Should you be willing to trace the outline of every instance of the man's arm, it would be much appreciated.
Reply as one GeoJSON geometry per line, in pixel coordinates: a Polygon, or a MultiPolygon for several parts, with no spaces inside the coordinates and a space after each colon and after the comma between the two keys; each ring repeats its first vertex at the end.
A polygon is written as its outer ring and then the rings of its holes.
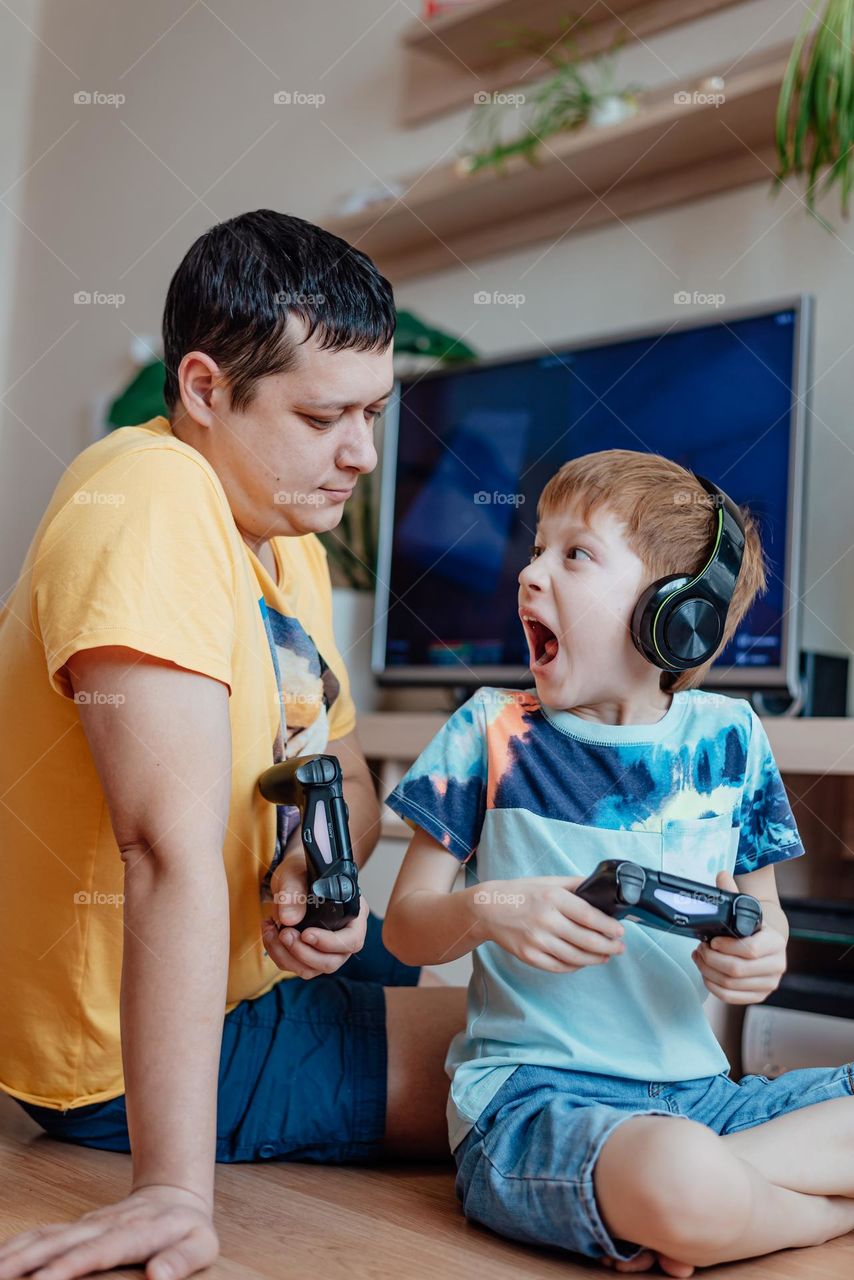
{"type": "Polygon", "coordinates": [[[76,704],[98,773],[125,869],[124,938],[120,1004],[122,1051],[132,1155],[132,1189],[125,1199],[90,1212],[77,1221],[15,1237],[0,1247],[0,1280],[10,1280],[41,1269],[60,1280],[135,1263],[147,1264],[146,1275],[181,1280],[215,1261],[219,1245],[212,1221],[218,1067],[227,980],[229,916],[222,847],[230,800],[231,743],[227,688],[221,682],[127,648],[103,647],[76,653],[67,664],[74,693],[91,695],[76,704]],[[108,692],[123,699],[99,697],[108,692]]]}
{"type": "Polygon", "coordinates": [[[100,648],[77,653],[68,663],[75,694],[111,691],[124,697],[119,705],[94,697],[77,701],[82,723],[102,785],[114,832],[125,866],[124,951],[121,994],[122,1047],[135,1188],[151,1183],[180,1185],[212,1203],[218,1067],[227,980],[229,920],[227,887],[222,852],[231,792],[231,745],[227,687],[219,682],[123,648],[100,648]]]}

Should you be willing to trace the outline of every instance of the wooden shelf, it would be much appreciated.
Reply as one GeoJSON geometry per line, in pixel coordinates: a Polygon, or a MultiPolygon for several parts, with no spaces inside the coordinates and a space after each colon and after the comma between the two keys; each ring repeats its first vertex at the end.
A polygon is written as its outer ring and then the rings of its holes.
{"type": "MultiPolygon", "coordinates": [[[[803,718],[767,717],[762,720],[780,771],[785,774],[854,776],[854,717],[838,718],[803,718]]],[[[395,761],[406,765],[415,759],[447,720],[449,713],[435,712],[391,712],[363,714],[358,718],[359,738],[366,757],[375,761],[395,761]]]]}
{"type": "MultiPolygon", "coordinates": [[[[555,37],[560,31],[562,22],[571,16],[565,0],[490,0],[435,17],[430,23],[415,21],[402,35],[403,72],[400,117],[403,124],[413,124],[466,104],[473,104],[475,93],[530,82],[543,76],[549,66],[540,58],[496,47],[496,42],[508,37],[521,25],[555,37]]],[[[732,6],[744,0],[606,0],[578,6],[585,13],[575,32],[579,56],[588,57],[612,47],[616,40],[646,39],[663,30],[732,6]]]]}
{"type": "Polygon", "coordinates": [[[726,82],[724,104],[674,100],[679,91],[691,95],[703,80],[644,95],[639,115],[614,125],[581,129],[549,138],[536,166],[517,156],[509,161],[503,175],[490,168],[464,177],[454,162],[409,179],[401,198],[391,198],[355,215],[325,221],[326,227],[371,256],[394,282],[532,244],[561,238],[572,232],[757,182],[770,182],[775,166],[774,115],[791,46],[785,45],[743,60],[726,82]]]}

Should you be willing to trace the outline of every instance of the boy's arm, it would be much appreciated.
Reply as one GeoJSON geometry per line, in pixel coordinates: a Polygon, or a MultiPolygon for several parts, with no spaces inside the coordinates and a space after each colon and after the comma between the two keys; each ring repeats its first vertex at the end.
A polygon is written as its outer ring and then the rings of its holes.
{"type": "Polygon", "coordinates": [[[525,963],[554,973],[569,973],[587,965],[603,963],[624,950],[624,927],[573,893],[583,877],[547,876],[485,881],[464,890],[451,892],[461,861],[425,831],[417,827],[393,890],[383,928],[383,940],[388,949],[404,962],[415,965],[441,964],[467,954],[483,942],[494,942],[525,963]]]}
{"type": "Polygon", "coordinates": [[[763,915],[762,928],[749,938],[718,937],[701,943],[692,954],[708,990],[726,1003],[743,1005],[761,1002],[777,988],[786,969],[786,946],[789,934],[788,922],[779,902],[773,863],[734,878],[727,872],[718,873],[717,886],[727,891],[748,893],[760,899],[763,915]]]}
{"type": "Polygon", "coordinates": [[[483,939],[480,932],[482,914],[475,911],[474,896],[480,886],[452,892],[461,863],[445,847],[420,827],[415,830],[393,889],[383,924],[383,942],[392,953],[406,964],[430,965],[448,962],[472,951],[483,939]]]}
{"type": "Polygon", "coordinates": [[[769,864],[752,872],[736,876],[735,881],[739,891],[756,897],[762,905],[763,924],[772,927],[787,941],[789,936],[789,927],[787,918],[780,902],[776,882],[774,864],[769,864]]]}

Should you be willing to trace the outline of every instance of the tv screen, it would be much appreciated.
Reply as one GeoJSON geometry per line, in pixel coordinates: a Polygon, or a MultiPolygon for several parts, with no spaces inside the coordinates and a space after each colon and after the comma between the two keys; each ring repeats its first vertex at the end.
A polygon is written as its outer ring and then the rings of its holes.
{"type": "Polygon", "coordinates": [[[759,313],[731,315],[673,325],[660,331],[576,345],[565,349],[442,371],[404,381],[387,417],[383,486],[383,520],[373,669],[384,678],[474,684],[499,676],[527,683],[528,649],[517,613],[517,577],[535,537],[537,498],[548,479],[568,459],[603,449],[620,448],[660,453],[713,480],[737,502],[747,504],[758,520],[769,569],[767,593],[757,600],[715,666],[740,684],[773,685],[783,682],[795,619],[790,608],[798,570],[803,467],[804,406],[797,387],[807,359],[807,300],[799,299],[759,313]]]}

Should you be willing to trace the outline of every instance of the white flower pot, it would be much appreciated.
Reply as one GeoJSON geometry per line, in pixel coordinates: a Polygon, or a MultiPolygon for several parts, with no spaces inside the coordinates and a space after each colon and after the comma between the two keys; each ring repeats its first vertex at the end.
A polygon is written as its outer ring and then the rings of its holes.
{"type": "Polygon", "coordinates": [[[637,114],[638,110],[638,105],[636,101],[615,95],[609,95],[600,99],[592,108],[588,117],[588,123],[595,127],[603,127],[618,123],[637,114]]]}

